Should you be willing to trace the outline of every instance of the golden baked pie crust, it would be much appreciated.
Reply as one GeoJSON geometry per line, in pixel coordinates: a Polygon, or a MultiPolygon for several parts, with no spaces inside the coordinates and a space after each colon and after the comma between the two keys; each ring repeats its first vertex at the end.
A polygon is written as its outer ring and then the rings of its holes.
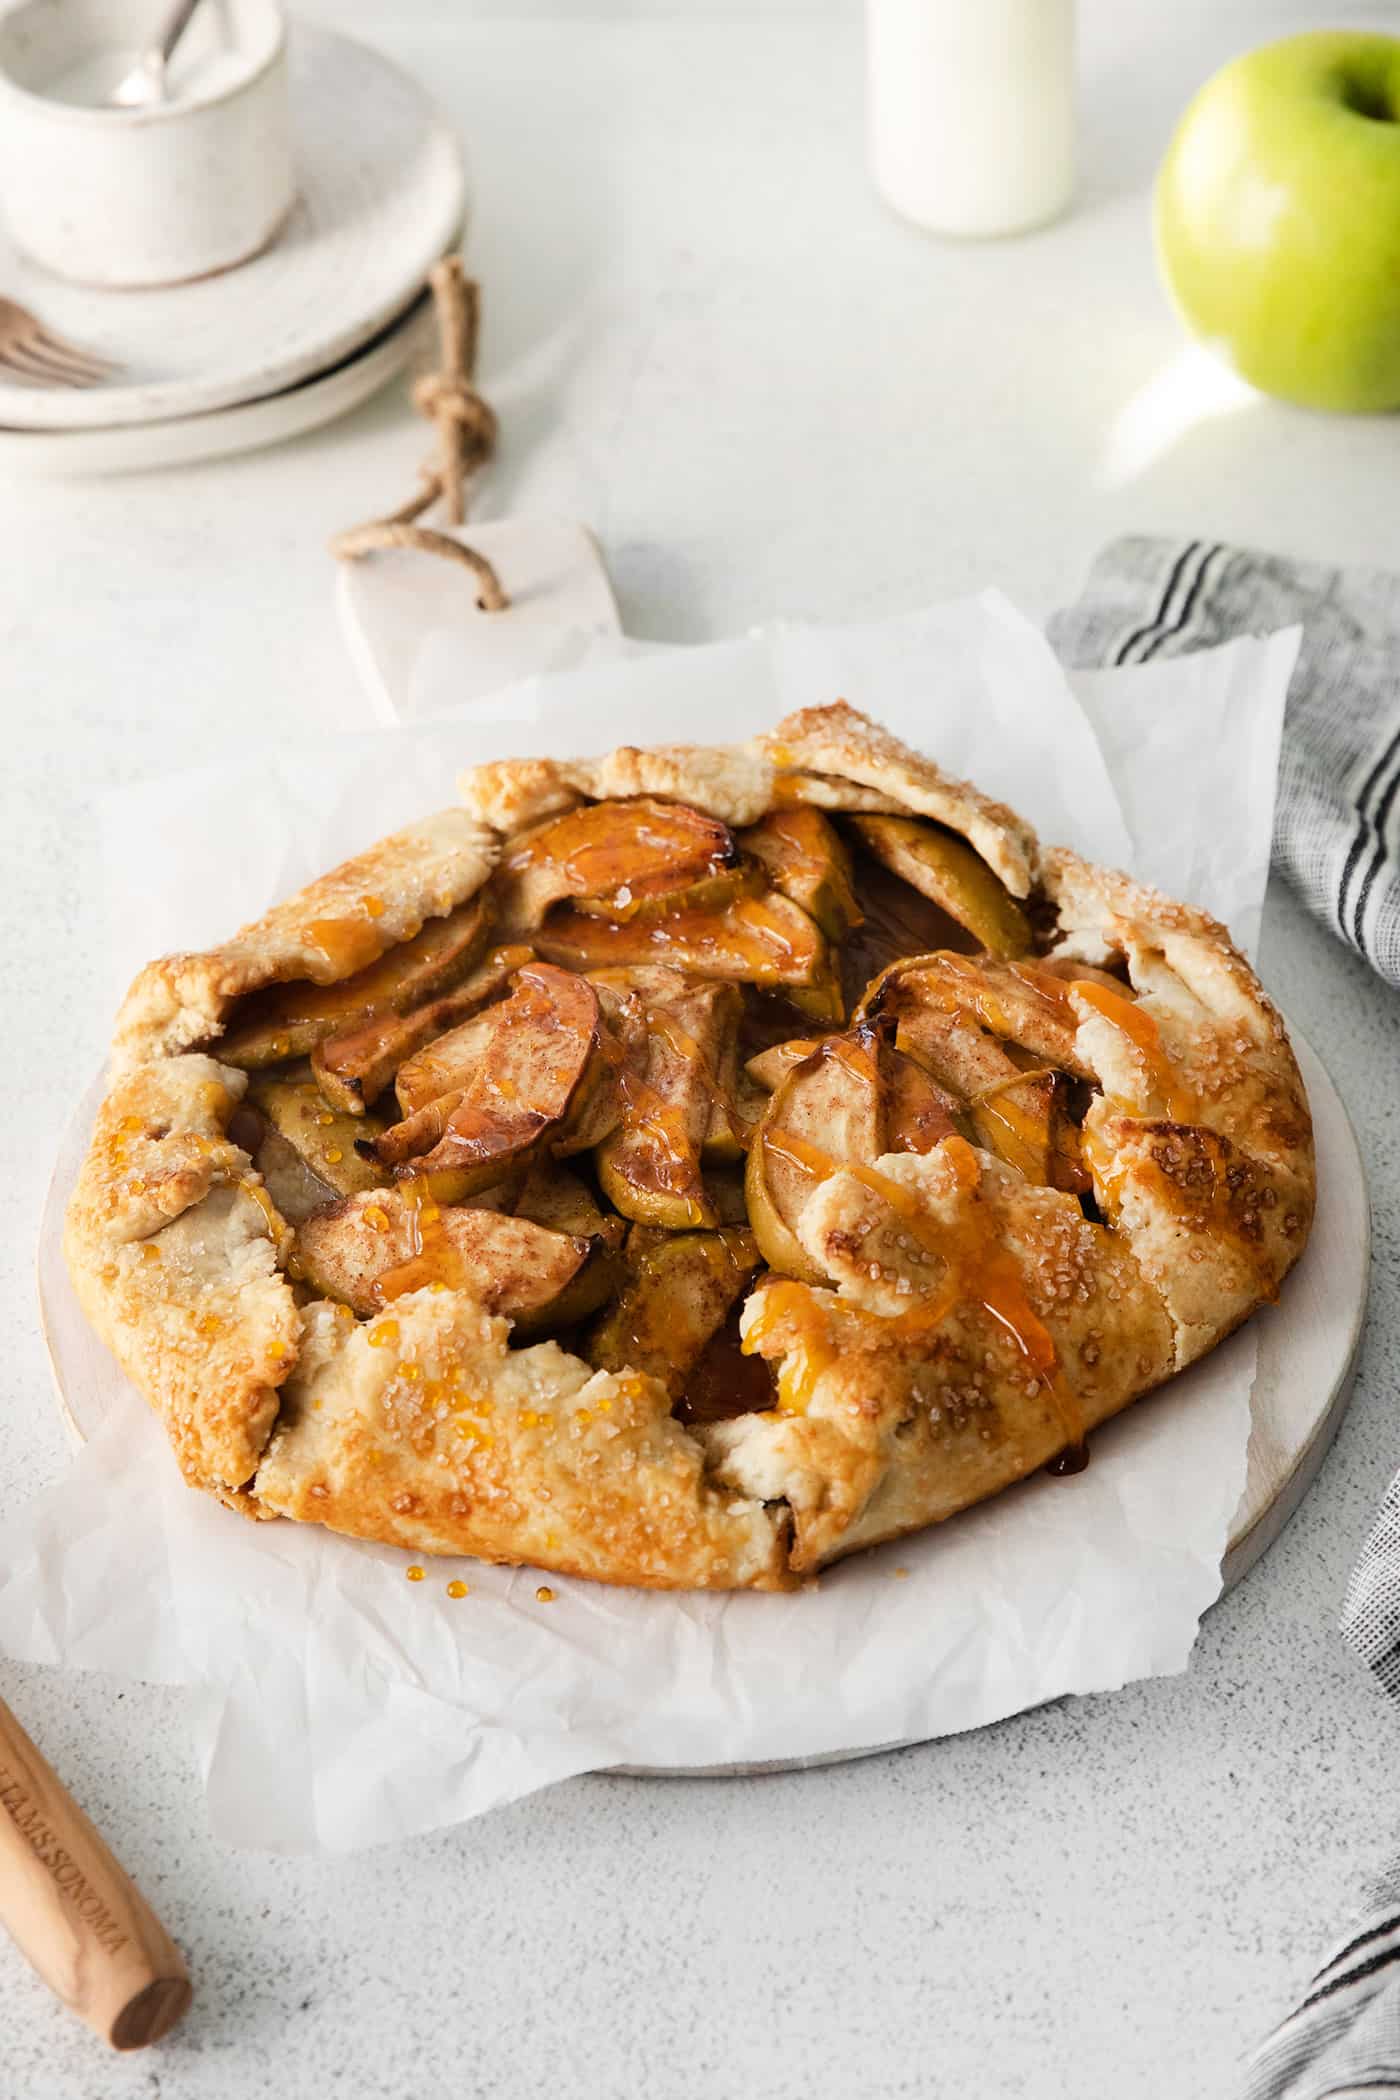
{"type": "Polygon", "coordinates": [[[1276,1292],[1306,1241],[1315,1192],[1307,1096],[1280,1018],[1221,925],[1065,850],[1042,851],[1026,823],[840,704],[802,711],[741,747],[623,749],[595,761],[512,761],[475,768],[459,782],[462,804],[383,840],[207,954],[165,958],[140,973],[117,1018],[111,1081],[66,1219],[66,1255],[85,1314],[159,1415],[187,1479],[254,1516],[284,1516],[429,1553],[459,1553],[651,1587],[785,1588],[843,1553],[933,1523],[1025,1476],[1207,1350],[1276,1292]],[[832,1166],[797,1216],[795,1275],[763,1274],[743,1294],[744,1346],[775,1367],[780,1406],[687,1427],[662,1379],[630,1364],[599,1371],[549,1338],[508,1347],[509,1323],[460,1288],[422,1287],[366,1319],[295,1289],[286,1272],[292,1230],[230,1130],[248,1075],[217,1060],[218,1037],[239,1001],[271,984],[339,982],[484,891],[509,836],[589,802],[638,797],[681,803],[739,829],[776,810],[803,808],[919,816],[966,840],[1009,893],[1056,914],[1055,946],[1027,995],[1002,963],[977,962],[938,1027],[1013,1032],[1007,1012],[1029,998],[1075,1084],[1091,1089],[1079,1139],[1094,1201],[1032,1181],[965,1137],[832,1166]],[[1094,975],[1105,961],[1127,973],[1122,998],[1094,975]]]}

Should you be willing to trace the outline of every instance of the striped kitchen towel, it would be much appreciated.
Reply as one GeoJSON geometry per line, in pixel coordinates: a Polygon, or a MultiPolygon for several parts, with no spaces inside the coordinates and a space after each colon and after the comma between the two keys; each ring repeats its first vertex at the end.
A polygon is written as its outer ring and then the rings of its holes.
{"type": "MultiPolygon", "coordinates": [[[[1400,1857],[1394,1857],[1365,1893],[1360,1910],[1335,1951],[1305,1988],[1296,2007],[1255,2053],[1246,2075],[1242,2100],[1346,2100],[1385,2093],[1400,2095],[1400,1857]]],[[[1400,1696],[1400,1478],[1392,1482],[1348,1587],[1340,1625],[1347,1642],[1368,1662],[1387,1693],[1400,1696]]]]}
{"type": "MultiPolygon", "coordinates": [[[[1302,643],[1285,713],[1273,853],[1313,911],[1392,983],[1400,986],[1400,577],[1377,569],[1337,569],[1287,560],[1210,541],[1132,537],[1115,541],[1097,558],[1081,599],[1051,622],[1051,640],[1072,666],[1129,665],[1301,622],[1302,643]]],[[[1245,2074],[1242,2100],[1345,2100],[1400,2091],[1400,1857],[1367,1892],[1359,1915],[1291,2012],[1256,2052],[1245,2074]]],[[[1392,1696],[1400,1696],[1400,1480],[1396,1475],[1352,1577],[1343,1609],[1342,1633],[1392,1696]]]]}
{"type": "Polygon", "coordinates": [[[1128,537],[1113,541],[1097,558],[1080,599],[1050,622],[1050,639],[1067,665],[1086,667],[1134,664],[1300,623],[1303,640],[1285,714],[1273,856],[1317,916],[1394,984],[1400,985],[1400,576],[1377,569],[1339,569],[1292,561],[1203,539],[1128,537]]]}
{"type": "Polygon", "coordinates": [[[1272,2033],[1250,2061],[1242,2091],[1242,2100],[1351,2100],[1385,2093],[1400,2094],[1400,1861],[1394,1861],[1367,1892],[1363,1909],[1335,1952],[1311,1980],[1296,2010],[1272,2033]]]}

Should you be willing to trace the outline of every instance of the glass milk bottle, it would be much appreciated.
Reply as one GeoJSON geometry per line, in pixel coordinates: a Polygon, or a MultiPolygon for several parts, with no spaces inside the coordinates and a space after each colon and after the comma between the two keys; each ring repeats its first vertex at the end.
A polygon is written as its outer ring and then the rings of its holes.
{"type": "Polygon", "coordinates": [[[1074,0],[867,0],[868,113],[872,172],[878,192],[900,215],[931,231],[972,238],[1009,234],[1042,224],[1066,208],[1074,181],[1074,0]]]}

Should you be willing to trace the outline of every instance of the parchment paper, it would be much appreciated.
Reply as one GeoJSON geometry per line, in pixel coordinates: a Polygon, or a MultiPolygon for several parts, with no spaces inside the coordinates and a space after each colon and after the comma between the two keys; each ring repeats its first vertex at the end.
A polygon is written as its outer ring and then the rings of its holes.
{"type": "MultiPolygon", "coordinates": [[[[1248,1327],[1191,1372],[1095,1435],[1090,1468],[1065,1480],[1040,1476],[933,1531],[856,1558],[793,1597],[637,1594],[550,1576],[554,1602],[536,1601],[537,1572],[430,1560],[425,1582],[405,1582],[410,1556],[288,1524],[250,1525],[184,1489],[152,1418],[112,1369],[110,1415],[67,1475],[0,1534],[0,1646],[17,1657],[192,1685],[213,1826],[228,1842],[289,1850],[346,1850],[474,1816],[569,1774],[617,1764],[683,1766],[808,1757],[969,1729],[1047,1699],[1184,1668],[1202,1612],[1216,1597],[1227,1528],[1243,1484],[1255,1342],[1248,1327]],[[471,1585],[463,1601],[445,1596],[451,1578],[471,1585]]],[[[716,647],[619,654],[473,704],[396,730],[309,750],[291,749],[114,795],[103,806],[114,995],[150,953],[206,943],[387,828],[451,800],[454,771],[486,756],[600,750],[616,742],[739,737],[792,707],[843,695],[1027,813],[1043,836],[1139,871],[1218,913],[1252,947],[1266,880],[1279,730],[1297,632],[1160,666],[1076,677],[1074,692],[1041,637],[1004,599],[990,594],[877,626],[784,628],[716,647]]]]}

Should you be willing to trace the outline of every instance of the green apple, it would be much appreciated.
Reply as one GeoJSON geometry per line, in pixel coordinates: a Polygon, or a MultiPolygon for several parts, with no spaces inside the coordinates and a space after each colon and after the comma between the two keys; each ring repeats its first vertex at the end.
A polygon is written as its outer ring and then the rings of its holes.
{"type": "Polygon", "coordinates": [[[1357,31],[1321,31],[1293,36],[1238,58],[1211,78],[1187,109],[1159,174],[1154,205],[1158,254],[1170,292],[1193,333],[1221,350],[1241,375],[1261,390],[1307,406],[1352,412],[1400,408],[1400,39],[1357,31]]]}

